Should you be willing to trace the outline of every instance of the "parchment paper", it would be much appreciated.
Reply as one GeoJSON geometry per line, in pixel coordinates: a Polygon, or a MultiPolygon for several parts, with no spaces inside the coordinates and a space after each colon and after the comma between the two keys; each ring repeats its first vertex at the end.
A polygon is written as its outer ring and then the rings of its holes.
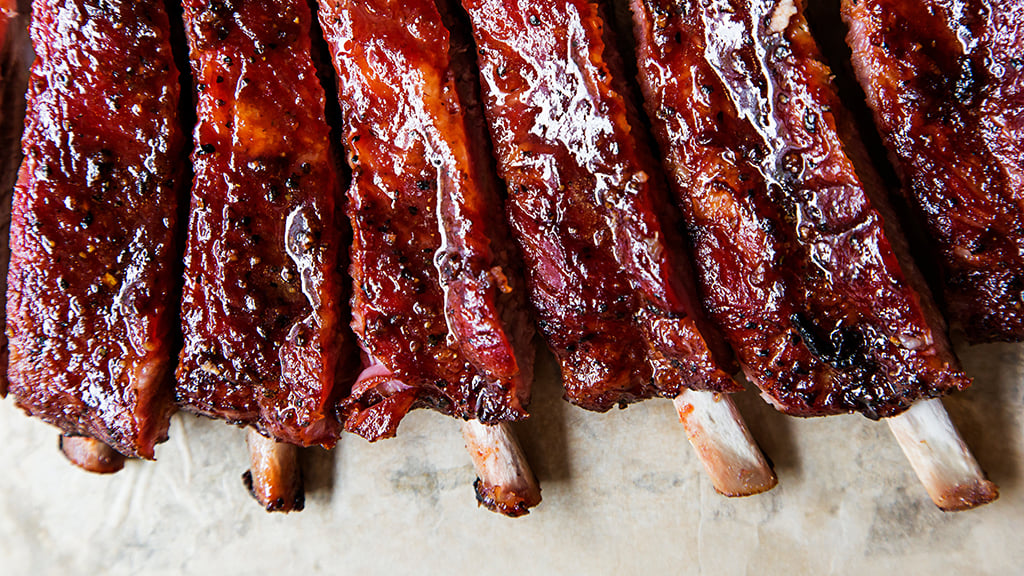
{"type": "Polygon", "coordinates": [[[542,486],[544,502],[527,517],[509,520],[477,507],[471,485],[474,474],[455,421],[428,411],[415,412],[400,426],[398,438],[372,444],[348,435],[333,453],[313,448],[303,453],[309,491],[306,511],[285,516],[266,514],[249,498],[239,478],[247,466],[243,432],[222,423],[179,414],[172,423],[171,440],[158,448],[156,463],[131,462],[116,476],[97,477],[72,468],[56,449],[56,430],[24,416],[7,399],[0,407],[0,574],[405,574],[410,573],[485,574],[1019,574],[1024,566],[1024,448],[1022,387],[1024,344],[958,348],[976,385],[945,403],[988,475],[1002,488],[1000,500],[971,512],[943,513],[933,506],[885,425],[855,415],[803,421],[776,413],[751,392],[734,396],[754,433],[776,465],[780,486],[765,495],[730,500],[714,493],[667,400],[654,400],[603,415],[586,412],[561,402],[553,362],[544,354],[532,419],[517,429],[542,486]]]}

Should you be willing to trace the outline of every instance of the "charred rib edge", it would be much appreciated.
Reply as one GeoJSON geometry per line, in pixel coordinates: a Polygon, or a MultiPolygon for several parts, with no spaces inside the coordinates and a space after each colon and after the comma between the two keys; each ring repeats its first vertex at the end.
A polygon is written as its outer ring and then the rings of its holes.
{"type": "Polygon", "coordinates": [[[281,442],[264,436],[254,429],[248,429],[246,436],[250,460],[250,468],[242,476],[243,482],[254,499],[269,512],[285,512],[300,511],[304,508],[305,498],[302,474],[298,459],[298,447],[292,444],[281,442]]]}
{"type": "Polygon", "coordinates": [[[998,498],[998,487],[986,478],[975,458],[958,433],[939,399],[918,401],[902,414],[887,419],[889,426],[914,470],[935,504],[944,511],[958,511],[967,510],[990,502],[998,498]]]}
{"type": "Polygon", "coordinates": [[[766,492],[777,485],[777,477],[728,395],[705,391],[685,390],[674,399],[674,404],[689,441],[703,464],[717,492],[729,497],[742,497],[766,492]]]}
{"type": "Polygon", "coordinates": [[[536,506],[541,500],[540,488],[520,445],[508,423],[486,426],[475,419],[462,423],[462,431],[467,450],[472,458],[478,477],[474,484],[479,504],[493,511],[511,517],[518,517],[529,513],[529,508],[536,506]]]}

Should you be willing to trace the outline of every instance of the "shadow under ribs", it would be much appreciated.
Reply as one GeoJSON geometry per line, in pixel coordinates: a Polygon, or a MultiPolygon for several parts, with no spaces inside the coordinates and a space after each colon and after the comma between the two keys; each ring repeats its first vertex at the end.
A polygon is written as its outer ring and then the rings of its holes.
{"type": "MultiPolygon", "coordinates": [[[[353,174],[348,211],[354,234],[351,256],[353,327],[365,351],[367,367],[339,409],[347,429],[371,440],[393,436],[403,416],[414,407],[429,407],[452,416],[494,425],[525,418],[533,375],[532,329],[527,315],[525,289],[503,217],[497,181],[490,169],[486,142],[466,102],[461,101],[459,85],[470,71],[456,67],[448,33],[432,0],[359,2],[343,0],[326,0],[320,4],[320,20],[336,67],[348,155],[353,174]]],[[[520,491],[512,487],[497,498],[481,495],[481,502],[508,515],[521,515],[541,498],[535,483],[527,482],[520,491]]],[[[525,465],[520,453],[512,451],[491,463],[525,465]]],[[[472,426],[463,429],[472,444],[489,436],[472,426]]],[[[490,450],[509,449],[506,443],[491,445],[490,450]]]]}
{"type": "Polygon", "coordinates": [[[843,3],[843,16],[850,28],[848,38],[854,66],[884,140],[904,182],[904,190],[933,237],[933,252],[942,264],[945,298],[951,318],[974,342],[1024,341],[1024,82],[1024,10],[1017,0],[969,0],[957,3],[934,0],[863,0],[843,3]]]}
{"type": "MultiPolygon", "coordinates": [[[[525,256],[532,301],[539,318],[540,331],[560,362],[566,399],[582,407],[601,411],[657,395],[674,398],[687,394],[709,394],[741,390],[729,375],[735,368],[726,344],[703,316],[662,174],[641,133],[642,127],[624,81],[622,67],[597,3],[582,0],[511,3],[498,0],[464,0],[476,43],[486,108],[501,173],[509,188],[508,218],[525,256]]],[[[732,437],[744,445],[731,454],[750,454],[754,458],[740,461],[719,451],[720,431],[699,418],[690,418],[692,412],[732,404],[726,396],[714,396],[716,402],[682,401],[676,405],[708,470],[736,466],[712,477],[757,478],[756,482],[715,483],[721,492],[733,495],[757,493],[775,485],[775,478],[734,408],[720,412],[738,433],[732,437]]]]}
{"type": "Polygon", "coordinates": [[[311,12],[305,0],[244,1],[225,4],[186,0],[183,9],[197,99],[197,121],[193,159],[195,174],[186,251],[182,314],[184,345],[178,369],[177,402],[191,411],[252,426],[277,439],[300,445],[333,446],[339,434],[333,403],[342,349],[349,343],[340,320],[345,310],[338,261],[341,242],[336,204],[341,197],[324,115],[324,94],[311,61],[311,12]]]}
{"type": "MultiPolygon", "coordinates": [[[[830,82],[829,72],[808,32],[800,6],[791,0],[713,1],[634,0],[634,10],[641,82],[656,134],[664,150],[678,200],[690,229],[707,307],[735,349],[748,376],[780,411],[795,415],[816,416],[857,411],[871,418],[896,416],[916,402],[968,386],[925,286],[906,256],[906,247],[871,167],[859,161],[865,155],[830,82]]],[[[995,489],[974,465],[973,483],[980,488],[976,505],[995,498],[995,489]]]]}
{"type": "Polygon", "coordinates": [[[153,458],[155,444],[165,439],[173,407],[169,378],[170,344],[168,337],[176,306],[170,300],[176,276],[175,230],[179,187],[184,163],[184,137],[177,117],[179,93],[178,77],[169,42],[169,23],[162,0],[114,3],[97,0],[37,0],[33,7],[32,37],[37,56],[30,77],[23,163],[13,199],[7,317],[10,340],[10,392],[22,408],[73,435],[91,436],[127,456],[153,458]]]}

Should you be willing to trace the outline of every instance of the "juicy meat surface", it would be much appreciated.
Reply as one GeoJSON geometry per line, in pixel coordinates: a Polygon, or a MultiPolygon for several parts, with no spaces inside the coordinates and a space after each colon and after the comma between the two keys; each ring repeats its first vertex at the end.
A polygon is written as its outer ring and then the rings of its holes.
{"type": "Polygon", "coordinates": [[[179,83],[169,41],[169,21],[162,1],[115,3],[97,0],[37,0],[33,7],[32,37],[37,56],[31,72],[23,150],[25,157],[13,198],[7,313],[10,342],[10,392],[22,408],[71,434],[90,436],[129,456],[152,458],[154,445],[165,438],[172,407],[169,377],[170,335],[175,309],[171,296],[178,272],[174,235],[182,169],[184,138],[178,119],[179,83]]]}
{"type": "Polygon", "coordinates": [[[464,0],[478,49],[486,109],[502,175],[509,188],[508,217],[526,259],[532,301],[539,317],[539,329],[560,362],[567,399],[584,408],[602,410],[658,394],[674,397],[685,387],[718,391],[737,391],[738,385],[729,377],[730,357],[723,340],[704,323],[658,164],[634,129],[640,128],[635,109],[631,108],[616,52],[605,30],[598,4],[586,1],[537,0],[528,4],[492,0],[464,0]]]}
{"type": "MultiPolygon", "coordinates": [[[[899,261],[906,249],[877,182],[859,179],[852,158],[862,155],[802,14],[802,7],[791,0],[721,1],[634,0],[634,9],[641,82],[656,134],[666,155],[678,201],[688,222],[707,308],[738,354],[748,376],[781,411],[806,417],[856,411],[874,419],[899,413],[920,397],[933,397],[969,384],[951,351],[939,316],[915,270],[899,261]]],[[[868,166],[856,165],[862,174],[873,174],[868,166]]]]}
{"type": "Polygon", "coordinates": [[[2,0],[0,3],[0,46],[5,45],[8,28],[13,18],[15,18],[17,13],[16,0],[2,0]]]}
{"type": "Polygon", "coordinates": [[[366,1],[328,0],[320,3],[320,18],[337,72],[346,143],[353,174],[348,211],[354,235],[351,258],[353,325],[370,363],[342,407],[346,428],[371,440],[392,435],[406,411],[421,405],[458,417],[492,423],[525,418],[532,380],[533,352],[525,301],[525,292],[501,210],[502,203],[487,153],[485,133],[474,129],[473,113],[460,98],[460,86],[472,73],[459,65],[441,15],[432,0],[399,1],[379,0],[366,1]]]}
{"type": "Polygon", "coordinates": [[[1024,105],[1024,8],[1018,0],[864,0],[842,3],[855,68],[885,142],[899,170],[911,203],[924,220],[933,240],[933,252],[942,265],[945,299],[953,323],[958,324],[972,341],[1024,341],[1024,105]]]}
{"type": "Polygon", "coordinates": [[[325,118],[324,92],[311,61],[311,12],[305,0],[242,1],[225,4],[188,0],[183,7],[197,97],[197,124],[192,158],[195,172],[186,252],[182,315],[184,345],[177,373],[177,402],[192,411],[256,426],[278,439],[302,445],[333,445],[339,432],[333,409],[340,354],[348,342],[340,320],[345,312],[338,260],[341,241],[337,206],[340,194],[325,118]]]}

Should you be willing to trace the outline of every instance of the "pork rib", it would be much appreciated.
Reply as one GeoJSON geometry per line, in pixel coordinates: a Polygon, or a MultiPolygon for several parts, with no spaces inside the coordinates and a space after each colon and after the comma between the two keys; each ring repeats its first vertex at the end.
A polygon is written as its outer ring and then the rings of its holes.
{"type": "Polygon", "coordinates": [[[728,397],[716,394],[740,389],[728,374],[734,367],[724,340],[704,321],[662,175],[640,132],[642,126],[624,81],[622,65],[595,1],[535,1],[528,5],[489,0],[463,1],[476,42],[486,107],[501,174],[509,184],[509,218],[526,260],[532,300],[539,317],[540,331],[559,360],[567,399],[582,407],[600,411],[656,395],[676,398],[689,438],[721,494],[741,496],[769,490],[777,480],[728,397]]]}
{"type": "MultiPolygon", "coordinates": [[[[28,71],[32,58],[30,51],[31,42],[28,36],[29,15],[19,14],[16,0],[3,0],[0,4],[0,277],[6,278],[10,256],[9,233],[11,217],[11,198],[21,160],[20,141],[24,125],[25,97],[27,89],[28,71]]],[[[5,329],[0,335],[0,399],[6,395],[7,387],[8,343],[5,329]]],[[[0,325],[5,325],[6,290],[0,292],[0,325]]]]}
{"type": "Polygon", "coordinates": [[[789,0],[686,2],[633,0],[641,85],[699,256],[700,272],[709,308],[738,353],[748,375],[781,411],[804,416],[856,411],[873,418],[888,416],[891,428],[936,504],[945,510],[967,509],[997,498],[997,488],[987,480],[934,396],[969,385],[945,337],[944,326],[910,260],[880,185],[830,83],[829,74],[806,27],[801,5],[789,0]]]}
{"type": "Polygon", "coordinates": [[[338,264],[340,241],[338,213],[339,188],[324,115],[325,97],[311,60],[311,12],[305,0],[244,1],[225,3],[186,0],[183,9],[197,99],[197,121],[193,159],[195,174],[186,251],[182,314],[184,344],[178,369],[177,402],[192,411],[254,426],[277,439],[301,445],[334,445],[340,430],[334,414],[335,388],[341,388],[337,374],[347,339],[340,320],[345,310],[338,264]]]}
{"type": "Polygon", "coordinates": [[[877,125],[903,179],[905,193],[925,222],[943,270],[946,303],[952,319],[974,342],[1024,340],[1024,139],[1024,13],[1019,2],[1008,0],[969,0],[959,3],[940,0],[866,0],[843,3],[843,15],[850,28],[847,40],[852,49],[854,67],[874,111],[877,125]]]}
{"type": "Polygon", "coordinates": [[[407,2],[327,0],[320,5],[320,18],[337,72],[347,148],[353,177],[349,193],[349,216],[353,230],[352,262],[354,327],[370,363],[342,406],[346,428],[371,440],[393,435],[402,417],[412,408],[425,405],[447,414],[488,424],[525,418],[533,369],[532,334],[526,314],[525,293],[500,209],[501,201],[488,158],[486,141],[474,137],[472,113],[461,100],[459,86],[465,72],[453,66],[449,35],[435,4],[429,0],[407,2]]]}
{"type": "Polygon", "coordinates": [[[655,132],[665,151],[676,195],[690,228],[706,304],[738,354],[748,376],[780,410],[794,415],[812,416],[857,411],[873,419],[898,414],[917,399],[937,396],[969,384],[950,348],[942,322],[915,270],[901,257],[906,249],[868,165],[853,162],[858,155],[850,128],[798,5],[791,0],[715,1],[638,0],[633,2],[642,86],[655,132]]]}
{"type": "Polygon", "coordinates": [[[28,115],[23,142],[24,160],[13,200],[7,314],[10,343],[10,392],[22,408],[74,435],[88,435],[129,456],[153,458],[154,445],[165,438],[173,403],[168,379],[169,335],[176,307],[171,299],[177,271],[174,235],[185,139],[177,116],[179,93],[178,77],[169,42],[169,23],[162,0],[114,3],[97,0],[37,0],[33,7],[32,39],[37,55],[30,77],[28,115]]]}
{"type": "Polygon", "coordinates": [[[731,359],[723,343],[702,319],[689,276],[656,161],[632,129],[639,125],[626,97],[612,47],[607,44],[598,5],[588,1],[536,1],[528,5],[489,0],[467,0],[462,3],[469,15],[478,50],[485,104],[502,176],[509,185],[509,219],[526,258],[532,301],[538,313],[540,330],[560,362],[567,399],[587,409],[601,410],[659,394],[673,398],[686,388],[724,392],[740,389],[730,377],[731,359]]]}

